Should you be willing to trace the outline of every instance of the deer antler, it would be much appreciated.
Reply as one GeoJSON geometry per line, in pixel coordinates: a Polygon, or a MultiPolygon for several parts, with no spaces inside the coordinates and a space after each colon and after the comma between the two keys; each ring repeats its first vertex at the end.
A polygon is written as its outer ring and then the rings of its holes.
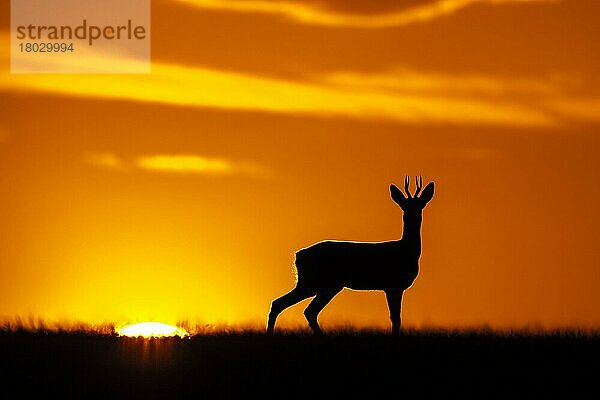
{"type": "Polygon", "coordinates": [[[409,199],[413,198],[412,197],[409,190],[409,186],[410,180],[409,176],[405,176],[404,187],[406,194],[409,199]]]}
{"type": "Polygon", "coordinates": [[[415,199],[419,194],[421,192],[422,186],[422,177],[420,174],[417,178],[416,176],[416,190],[414,195],[415,199]]]}

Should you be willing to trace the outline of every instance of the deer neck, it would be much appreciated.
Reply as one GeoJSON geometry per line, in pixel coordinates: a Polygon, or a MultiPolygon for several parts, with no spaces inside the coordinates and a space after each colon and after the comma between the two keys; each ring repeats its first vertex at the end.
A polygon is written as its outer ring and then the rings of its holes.
{"type": "Polygon", "coordinates": [[[408,217],[404,216],[404,224],[402,238],[402,242],[408,244],[410,249],[414,251],[417,256],[419,256],[421,251],[421,229],[422,219],[419,215],[417,219],[417,217],[408,217]]]}

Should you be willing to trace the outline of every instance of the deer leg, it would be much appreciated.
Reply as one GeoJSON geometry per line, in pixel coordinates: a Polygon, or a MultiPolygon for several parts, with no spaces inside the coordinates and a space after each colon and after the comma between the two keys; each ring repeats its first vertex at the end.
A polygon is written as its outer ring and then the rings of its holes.
{"type": "Polygon", "coordinates": [[[394,290],[396,291],[389,290],[391,291],[386,291],[386,297],[389,309],[391,322],[392,322],[392,335],[398,335],[400,331],[401,323],[401,306],[403,291],[394,290]]]}
{"type": "Polygon", "coordinates": [[[278,316],[282,311],[291,306],[307,298],[312,296],[311,292],[300,288],[296,286],[294,289],[282,296],[276,299],[272,302],[268,318],[267,333],[270,334],[273,332],[275,325],[276,320],[278,316]]]}
{"type": "Polygon", "coordinates": [[[322,310],[341,290],[341,288],[335,288],[333,289],[326,289],[318,291],[314,299],[310,303],[306,309],[305,308],[304,314],[308,322],[309,326],[315,334],[323,334],[317,321],[318,315],[322,310]]]}

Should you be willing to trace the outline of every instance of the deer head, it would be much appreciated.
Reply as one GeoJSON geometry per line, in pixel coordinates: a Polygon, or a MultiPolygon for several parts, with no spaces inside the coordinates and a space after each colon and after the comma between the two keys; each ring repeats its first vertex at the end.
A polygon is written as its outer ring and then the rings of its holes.
{"type": "Polygon", "coordinates": [[[427,204],[432,198],[434,194],[434,182],[430,182],[421,193],[422,185],[422,176],[416,177],[416,189],[414,195],[409,192],[410,178],[406,175],[404,183],[404,187],[406,195],[396,186],[393,184],[390,185],[391,196],[394,202],[399,205],[404,212],[404,222],[410,224],[416,222],[420,223],[422,218],[422,211],[427,204]]]}

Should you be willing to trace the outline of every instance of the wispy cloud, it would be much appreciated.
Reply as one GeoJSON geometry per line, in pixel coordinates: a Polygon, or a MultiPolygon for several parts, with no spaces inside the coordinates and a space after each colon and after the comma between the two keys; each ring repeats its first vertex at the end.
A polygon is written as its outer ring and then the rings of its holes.
{"type": "Polygon", "coordinates": [[[118,170],[123,170],[125,167],[124,162],[116,155],[107,151],[102,153],[89,153],[85,155],[85,161],[89,164],[101,168],[105,169],[118,170]]]}
{"type": "Polygon", "coordinates": [[[408,94],[441,94],[466,97],[470,96],[493,97],[513,95],[522,96],[558,96],[565,85],[564,80],[557,77],[550,77],[542,79],[524,78],[507,78],[474,74],[446,74],[434,72],[427,72],[403,67],[399,67],[388,71],[376,73],[357,73],[348,71],[332,73],[323,76],[323,81],[328,83],[354,90],[376,90],[408,94]]]}
{"type": "Polygon", "coordinates": [[[600,123],[600,97],[593,97],[589,98],[572,98],[568,99],[562,98],[548,99],[546,106],[558,114],[559,114],[566,118],[581,121],[600,123]]]}
{"type": "Polygon", "coordinates": [[[140,169],[154,171],[174,172],[181,173],[220,174],[228,175],[234,173],[237,169],[229,160],[217,158],[211,158],[195,155],[154,155],[150,156],[138,157],[136,164],[140,169]]]}
{"type": "Polygon", "coordinates": [[[307,4],[300,1],[237,0],[177,0],[177,1],[201,8],[246,13],[270,14],[284,17],[300,23],[334,27],[368,28],[366,29],[397,27],[414,23],[425,22],[455,13],[467,7],[477,4],[489,4],[498,5],[508,3],[531,3],[556,2],[560,0],[433,0],[426,2],[422,5],[412,7],[404,10],[378,14],[362,15],[338,12],[326,9],[313,4],[307,4]]]}
{"type": "MultiPolygon", "coordinates": [[[[414,124],[468,124],[510,126],[557,126],[572,121],[599,122],[600,95],[581,85],[572,77],[519,78],[470,74],[449,74],[403,68],[377,73],[360,73],[349,71],[312,76],[301,82],[237,72],[227,72],[206,68],[197,68],[172,64],[154,63],[151,75],[133,75],[0,74],[0,90],[49,93],[84,97],[118,99],[191,107],[201,107],[286,114],[385,120],[414,124]]],[[[95,156],[90,162],[108,168],[123,168],[119,161],[106,154],[95,156]]],[[[54,58],[52,62],[78,62],[84,65],[97,62],[96,58],[81,57],[76,59],[54,58]]],[[[102,62],[133,63],[138,61],[125,59],[107,59],[102,62]]],[[[214,165],[198,163],[201,167],[186,168],[219,169],[214,165]]],[[[181,165],[192,165],[193,161],[180,159],[181,165]]],[[[0,44],[7,42],[9,38],[0,36],[0,44]]],[[[51,62],[40,58],[41,62],[51,62]]]]}
{"type": "MultiPolygon", "coordinates": [[[[412,78],[406,73],[402,78],[411,81],[427,79],[431,82],[431,90],[424,90],[414,83],[414,90],[390,90],[389,85],[376,81],[393,79],[366,75],[324,76],[316,76],[309,81],[292,81],[246,74],[160,63],[154,63],[150,75],[98,75],[22,74],[18,75],[0,74],[0,89],[15,91],[34,91],[85,97],[119,99],[193,107],[202,107],[289,114],[347,117],[365,119],[381,119],[416,124],[474,124],[517,126],[550,126],[557,123],[555,116],[536,106],[516,103],[509,99],[490,98],[460,95],[442,89],[448,86],[459,86],[460,82],[453,83],[450,75],[441,83],[439,76],[422,74],[412,78]]],[[[67,62],[94,63],[94,59],[78,58],[67,62]]],[[[104,60],[104,62],[136,62],[131,60],[104,60]]]]}
{"type": "Polygon", "coordinates": [[[397,68],[387,72],[367,74],[350,72],[333,73],[322,77],[322,82],[350,91],[376,91],[384,93],[400,95],[417,95],[425,98],[441,96],[446,98],[467,99],[485,104],[494,104],[500,109],[507,104],[544,115],[556,125],[562,125],[570,121],[600,123],[600,94],[581,80],[571,76],[558,75],[535,78],[522,78],[469,74],[445,74],[419,71],[406,68],[397,68]]]}
{"type": "Polygon", "coordinates": [[[101,153],[92,153],[86,154],[84,158],[85,162],[95,167],[104,169],[124,171],[136,170],[141,171],[159,173],[173,173],[180,174],[221,176],[242,175],[257,178],[264,178],[269,176],[269,171],[261,165],[255,163],[242,161],[234,161],[229,159],[210,157],[194,154],[166,154],[142,155],[130,160],[126,160],[113,153],[107,152],[101,153]]]}

